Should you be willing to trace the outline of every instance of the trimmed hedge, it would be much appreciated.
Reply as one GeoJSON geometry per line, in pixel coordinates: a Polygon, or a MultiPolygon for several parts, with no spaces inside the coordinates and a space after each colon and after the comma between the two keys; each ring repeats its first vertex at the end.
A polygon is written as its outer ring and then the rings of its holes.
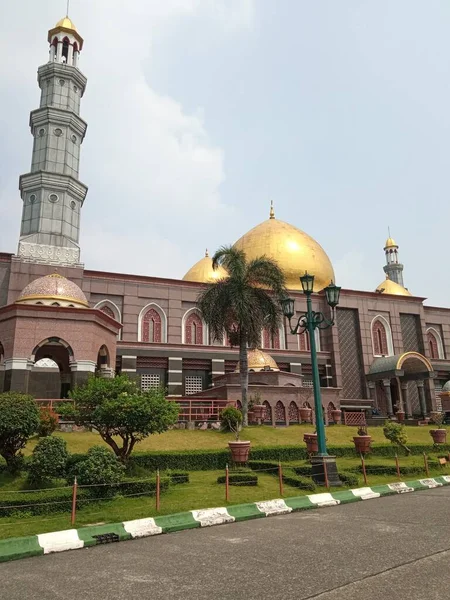
{"type": "MultiPolygon", "coordinates": [[[[293,468],[283,466],[282,476],[283,482],[294,487],[309,491],[313,491],[317,488],[311,478],[308,478],[297,475],[293,468]]],[[[255,471],[262,470],[271,475],[278,477],[278,463],[266,461],[249,461],[249,467],[255,471]]]]}
{"type": "Polygon", "coordinates": [[[359,485],[359,480],[358,476],[353,473],[347,472],[349,471],[345,471],[343,472],[339,472],[339,477],[342,482],[342,483],[351,488],[356,487],[359,485]]]}
{"type": "Polygon", "coordinates": [[[170,479],[170,483],[174,485],[189,483],[189,473],[187,472],[176,471],[174,472],[168,472],[167,474],[170,479]]]}
{"type": "MultiPolygon", "coordinates": [[[[366,474],[375,475],[389,475],[396,476],[397,474],[396,465],[386,465],[370,461],[365,463],[366,474]]],[[[402,465],[400,462],[400,471],[401,475],[416,475],[420,474],[424,475],[425,469],[424,465],[402,465]]],[[[428,463],[430,469],[437,468],[440,464],[434,460],[429,460],[428,463]]],[[[348,470],[354,473],[362,473],[362,466],[358,465],[348,470]]]]}
{"type": "MultiPolygon", "coordinates": [[[[229,473],[229,485],[238,486],[257,486],[258,482],[258,477],[254,473],[248,472],[242,472],[238,473],[229,473]]],[[[217,483],[222,484],[226,482],[226,475],[222,475],[217,478],[217,483]]]]}

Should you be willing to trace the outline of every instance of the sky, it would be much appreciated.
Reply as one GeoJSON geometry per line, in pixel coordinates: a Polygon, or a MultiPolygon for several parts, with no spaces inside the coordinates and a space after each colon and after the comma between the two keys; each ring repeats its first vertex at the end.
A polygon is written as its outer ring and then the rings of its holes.
{"type": "MultiPolygon", "coordinates": [[[[450,53],[450,2],[442,0],[242,0],[71,0],[70,14],[85,42],[79,66],[89,80],[80,113],[89,126],[82,148],[80,179],[90,187],[82,212],[81,235],[82,262],[91,269],[179,278],[209,249],[211,253],[223,244],[230,244],[267,217],[272,199],[277,217],[306,231],[324,247],[334,265],[337,283],[345,288],[372,290],[384,279],[384,244],[389,230],[399,245],[405,284],[413,294],[429,298],[427,304],[450,306],[450,279],[447,275],[450,175],[450,93],[448,69],[450,53]]],[[[0,75],[2,83],[0,105],[0,251],[16,252],[22,205],[17,178],[30,168],[32,141],[28,125],[30,111],[40,106],[36,70],[48,60],[47,32],[66,12],[66,0],[17,0],[0,6],[0,75]]]]}

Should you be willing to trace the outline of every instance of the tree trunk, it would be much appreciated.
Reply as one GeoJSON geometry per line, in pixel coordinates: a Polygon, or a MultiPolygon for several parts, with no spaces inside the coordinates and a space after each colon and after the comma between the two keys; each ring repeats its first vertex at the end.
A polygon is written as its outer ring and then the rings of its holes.
{"type": "Polygon", "coordinates": [[[246,336],[241,334],[240,339],[239,357],[240,369],[240,378],[241,388],[242,402],[243,424],[244,427],[248,426],[248,363],[247,344],[247,340],[246,336]]]}

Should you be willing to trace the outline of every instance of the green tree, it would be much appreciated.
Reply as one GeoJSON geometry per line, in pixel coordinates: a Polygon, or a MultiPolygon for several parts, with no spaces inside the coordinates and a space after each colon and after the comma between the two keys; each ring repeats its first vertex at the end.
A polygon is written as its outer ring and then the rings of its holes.
{"type": "Polygon", "coordinates": [[[33,451],[28,471],[30,481],[34,483],[45,483],[54,478],[61,478],[65,477],[67,463],[69,456],[66,445],[66,441],[59,437],[48,436],[40,439],[33,451]]]}
{"type": "Polygon", "coordinates": [[[5,459],[9,472],[16,472],[20,470],[23,461],[23,457],[21,451],[25,446],[29,437],[36,433],[40,425],[39,410],[32,396],[16,392],[5,392],[0,395],[0,455],[5,459]]]}
{"type": "Polygon", "coordinates": [[[228,277],[221,279],[202,290],[197,300],[197,304],[214,338],[218,340],[222,339],[225,331],[232,344],[239,347],[240,378],[242,399],[243,425],[248,425],[248,366],[247,351],[249,347],[260,346],[262,329],[268,329],[272,335],[277,333],[282,317],[281,300],[286,294],[284,275],[276,262],[263,256],[247,262],[245,252],[232,247],[221,247],[213,256],[213,268],[223,267],[228,272],[228,277]]]}
{"type": "Polygon", "coordinates": [[[142,393],[137,384],[124,375],[113,378],[90,377],[84,386],[75,388],[69,395],[74,401],[73,405],[66,404],[59,409],[60,413],[73,418],[78,425],[89,427],[97,431],[105,442],[110,446],[118,458],[124,463],[128,460],[136,444],[152,434],[164,432],[177,421],[179,409],[177,404],[166,401],[164,389],[158,388],[152,389],[142,393]]]}
{"type": "MultiPolygon", "coordinates": [[[[123,477],[125,469],[123,464],[107,449],[101,446],[93,446],[88,451],[86,458],[78,463],[75,470],[76,476],[79,484],[89,486],[88,491],[89,495],[104,497],[114,496],[119,489],[116,484],[120,483],[123,477]]],[[[69,479],[68,483],[73,483],[69,479]]]]}

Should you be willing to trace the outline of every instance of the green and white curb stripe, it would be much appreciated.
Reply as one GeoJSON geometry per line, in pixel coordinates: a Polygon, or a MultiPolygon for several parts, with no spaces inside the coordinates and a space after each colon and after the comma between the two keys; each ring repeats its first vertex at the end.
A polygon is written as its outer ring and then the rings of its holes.
{"type": "Polygon", "coordinates": [[[190,511],[171,515],[139,519],[98,526],[92,526],[25,537],[0,540],[0,562],[94,546],[102,543],[99,537],[104,536],[115,541],[121,541],[163,534],[189,529],[219,525],[257,518],[279,515],[316,508],[335,506],[342,504],[379,498],[385,496],[408,493],[450,485],[450,475],[431,478],[373,486],[327,493],[323,493],[230,506],[190,511]]]}

